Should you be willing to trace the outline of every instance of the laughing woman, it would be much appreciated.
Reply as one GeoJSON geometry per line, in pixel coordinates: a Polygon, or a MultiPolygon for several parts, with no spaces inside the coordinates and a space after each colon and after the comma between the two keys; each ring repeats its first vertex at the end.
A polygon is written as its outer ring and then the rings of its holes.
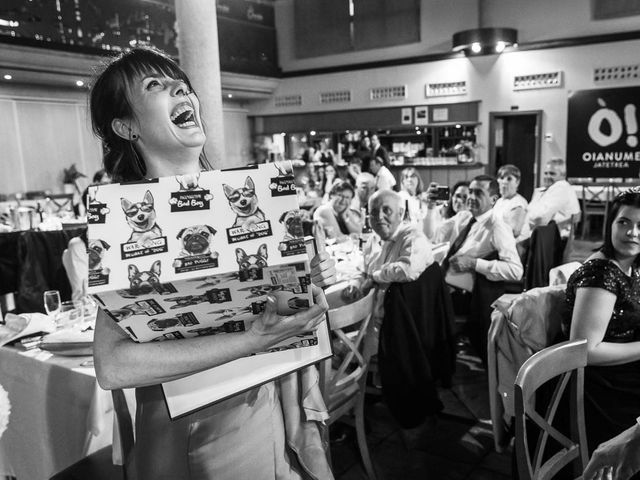
{"type": "Polygon", "coordinates": [[[602,442],[617,435],[633,424],[640,413],[640,189],[636,188],[621,194],[614,200],[607,221],[605,239],[602,248],[591,256],[570,278],[567,285],[567,301],[570,310],[564,330],[569,331],[571,340],[585,338],[588,343],[588,365],[585,371],[584,398],[587,435],[590,454],[602,442]]]}
{"type": "MultiPolygon", "coordinates": [[[[99,312],[96,324],[94,354],[97,378],[103,389],[136,388],[137,403],[135,451],[133,457],[137,479],[238,479],[242,478],[283,479],[304,478],[305,473],[292,453],[297,445],[287,442],[278,392],[272,382],[171,422],[164,402],[160,384],[264,350],[283,340],[314,328],[322,319],[328,306],[321,290],[313,286],[315,304],[307,311],[284,317],[276,313],[273,299],[269,297],[264,315],[253,323],[247,332],[217,336],[198,337],[166,342],[134,343],[103,311],[99,312]]],[[[202,152],[206,137],[200,114],[199,102],[186,75],[171,58],[156,50],[138,48],[123,54],[110,63],[95,81],[90,94],[90,105],[93,129],[105,147],[104,167],[115,181],[129,181],[199,172],[210,167],[202,152]]],[[[336,274],[332,261],[323,255],[312,260],[312,279],[317,286],[330,282],[336,274]]],[[[322,474],[332,477],[328,467],[322,474]]]]}

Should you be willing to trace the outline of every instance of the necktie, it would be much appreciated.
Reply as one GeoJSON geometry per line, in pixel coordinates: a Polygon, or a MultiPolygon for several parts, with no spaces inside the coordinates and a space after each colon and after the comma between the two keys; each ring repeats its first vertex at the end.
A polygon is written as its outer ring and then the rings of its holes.
{"type": "Polygon", "coordinates": [[[448,270],[450,258],[461,248],[465,241],[474,223],[476,223],[476,218],[473,216],[465,227],[459,234],[451,246],[442,264],[442,271],[445,272],[448,270]]]}

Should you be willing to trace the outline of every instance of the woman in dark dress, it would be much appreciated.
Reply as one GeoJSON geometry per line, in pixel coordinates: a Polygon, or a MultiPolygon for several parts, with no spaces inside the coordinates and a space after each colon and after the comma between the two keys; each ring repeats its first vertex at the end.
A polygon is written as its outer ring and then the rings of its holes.
{"type": "Polygon", "coordinates": [[[588,342],[588,365],[585,371],[584,402],[588,444],[590,453],[601,443],[617,435],[632,425],[640,414],[640,188],[634,188],[619,195],[613,202],[607,223],[603,246],[586,261],[569,279],[566,292],[569,314],[564,326],[571,340],[585,338],[588,342]]]}

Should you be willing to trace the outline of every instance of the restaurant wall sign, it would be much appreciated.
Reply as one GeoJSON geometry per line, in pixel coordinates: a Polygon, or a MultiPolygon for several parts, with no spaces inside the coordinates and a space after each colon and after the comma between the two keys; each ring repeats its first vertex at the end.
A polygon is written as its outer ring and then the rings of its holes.
{"type": "Polygon", "coordinates": [[[589,177],[600,178],[621,177],[625,178],[637,177],[640,170],[640,146],[638,126],[640,105],[640,87],[584,90],[574,92],[569,98],[568,107],[567,148],[567,177],[589,177]]]}

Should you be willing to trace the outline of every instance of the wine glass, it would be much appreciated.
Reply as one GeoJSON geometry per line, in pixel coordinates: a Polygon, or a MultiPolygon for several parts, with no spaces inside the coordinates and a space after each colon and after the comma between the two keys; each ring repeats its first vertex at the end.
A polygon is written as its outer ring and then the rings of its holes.
{"type": "Polygon", "coordinates": [[[61,306],[61,302],[60,293],[58,290],[50,290],[44,292],[44,306],[46,311],[48,315],[56,315],[59,311],[61,306]]]}

